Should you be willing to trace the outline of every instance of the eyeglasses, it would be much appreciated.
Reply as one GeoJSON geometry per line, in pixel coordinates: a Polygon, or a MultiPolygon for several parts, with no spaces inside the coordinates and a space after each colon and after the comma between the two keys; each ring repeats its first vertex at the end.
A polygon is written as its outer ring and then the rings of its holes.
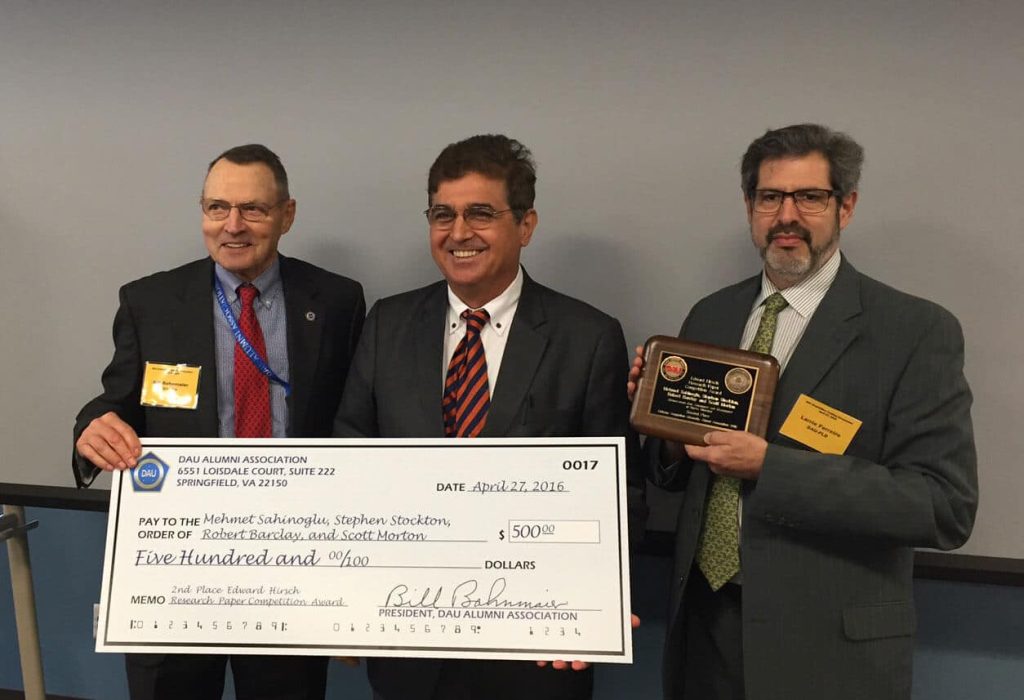
{"type": "Polygon", "coordinates": [[[816,214],[824,212],[828,207],[832,196],[836,194],[836,190],[822,189],[802,189],[789,192],[769,189],[758,189],[754,191],[753,204],[753,210],[758,213],[774,214],[779,211],[787,197],[792,197],[796,208],[801,212],[807,214],[816,214]]]}
{"type": "Polygon", "coordinates": [[[231,209],[237,208],[241,217],[248,222],[258,223],[268,220],[271,211],[290,200],[286,198],[272,205],[266,205],[254,202],[245,202],[238,204],[232,204],[226,201],[217,199],[201,199],[200,202],[203,213],[210,219],[216,221],[222,221],[229,217],[231,209]]]}
{"type": "MultiPolygon", "coordinates": [[[[463,210],[461,215],[469,228],[475,231],[484,230],[491,226],[497,218],[506,213],[520,211],[515,209],[495,210],[489,206],[473,205],[463,210]]],[[[431,227],[440,230],[452,229],[460,214],[452,208],[444,205],[435,205],[425,210],[424,213],[431,227]]]]}

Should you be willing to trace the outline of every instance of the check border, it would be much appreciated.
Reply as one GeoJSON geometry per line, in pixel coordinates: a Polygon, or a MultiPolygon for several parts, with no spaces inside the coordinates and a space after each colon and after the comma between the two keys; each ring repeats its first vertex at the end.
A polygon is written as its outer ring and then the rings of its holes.
{"type": "MultiPolygon", "coordinates": [[[[157,643],[117,639],[111,627],[110,611],[107,605],[99,630],[103,645],[144,651],[203,653],[291,654],[302,652],[313,655],[400,656],[403,651],[419,652],[418,657],[436,655],[447,658],[502,658],[505,654],[512,658],[549,658],[550,654],[529,648],[395,645],[305,644],[270,643],[161,642],[157,643]]],[[[479,438],[456,445],[459,449],[470,450],[503,448],[548,450],[552,448],[611,448],[614,459],[616,502],[617,575],[625,584],[618,587],[620,611],[628,611],[628,549],[620,543],[628,542],[628,535],[623,530],[627,523],[624,492],[625,485],[624,442],[622,438],[479,438]]],[[[290,448],[315,450],[322,449],[338,450],[367,448],[397,450],[450,449],[455,446],[446,438],[362,439],[162,439],[143,439],[145,450],[169,447],[236,450],[286,446],[290,448]]],[[[113,477],[118,486],[112,489],[109,526],[115,527],[111,543],[110,567],[106,584],[110,596],[115,595],[117,551],[119,545],[122,489],[131,489],[131,474],[124,470],[113,477]]],[[[632,663],[631,637],[627,620],[619,628],[618,649],[606,651],[560,648],[558,653],[570,658],[586,657],[591,660],[632,663]]]]}

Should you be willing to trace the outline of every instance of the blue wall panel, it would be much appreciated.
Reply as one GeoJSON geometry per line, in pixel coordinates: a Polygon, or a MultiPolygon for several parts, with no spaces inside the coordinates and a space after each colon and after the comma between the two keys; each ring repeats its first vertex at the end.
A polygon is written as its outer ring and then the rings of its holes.
{"type": "MultiPolygon", "coordinates": [[[[110,699],[127,697],[121,656],[93,653],[92,604],[98,601],[106,520],[105,514],[28,508],[27,518],[40,520],[40,527],[29,534],[47,689],[51,693],[86,698],[110,699]]],[[[918,580],[916,591],[919,615],[919,632],[915,671],[914,700],[957,700],[972,698],[1016,700],[1024,687],[1024,588],[918,580]]],[[[634,639],[635,664],[631,667],[607,666],[599,669],[597,700],[658,698],[660,653],[669,563],[666,558],[640,557],[634,564],[633,588],[636,608],[644,623],[634,639]]],[[[0,558],[0,688],[22,688],[7,557],[0,558]]],[[[369,694],[363,671],[332,663],[328,696],[332,698],[366,698],[369,694]]]]}

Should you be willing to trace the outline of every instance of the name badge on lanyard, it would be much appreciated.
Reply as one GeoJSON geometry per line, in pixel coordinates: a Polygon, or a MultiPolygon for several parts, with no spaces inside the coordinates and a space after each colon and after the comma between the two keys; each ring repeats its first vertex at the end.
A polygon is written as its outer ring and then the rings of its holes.
{"type": "Polygon", "coordinates": [[[236,343],[257,369],[271,381],[283,386],[286,397],[290,395],[290,384],[282,379],[271,369],[266,361],[256,350],[242,332],[228,302],[222,285],[219,278],[215,274],[215,294],[221,311],[230,328],[236,343]]]}

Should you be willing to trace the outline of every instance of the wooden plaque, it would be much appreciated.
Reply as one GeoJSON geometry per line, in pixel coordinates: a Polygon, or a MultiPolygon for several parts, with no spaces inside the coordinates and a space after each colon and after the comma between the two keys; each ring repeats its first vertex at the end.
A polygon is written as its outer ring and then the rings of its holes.
{"type": "Polygon", "coordinates": [[[780,370],[777,360],[770,355],[718,346],[659,335],[649,339],[645,346],[643,371],[639,380],[630,415],[630,422],[638,432],[684,443],[704,445],[704,435],[713,430],[741,430],[764,437],[780,370]]]}

